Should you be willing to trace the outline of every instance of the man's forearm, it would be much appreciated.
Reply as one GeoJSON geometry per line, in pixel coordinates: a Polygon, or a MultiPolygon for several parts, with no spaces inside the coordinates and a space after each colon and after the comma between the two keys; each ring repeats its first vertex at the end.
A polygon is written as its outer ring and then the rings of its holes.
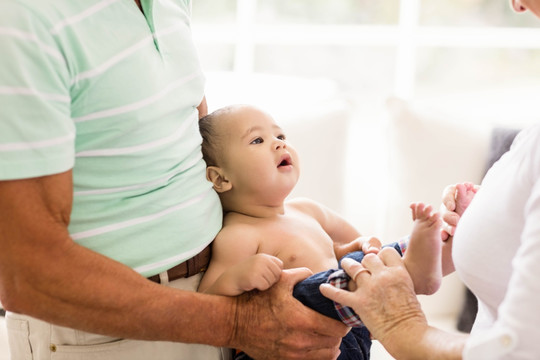
{"type": "Polygon", "coordinates": [[[3,276],[6,293],[3,299],[8,310],[23,313],[56,324],[86,331],[118,337],[149,340],[161,340],[204,343],[215,345],[226,345],[231,335],[235,309],[235,299],[213,296],[176,290],[150,282],[125,266],[77,245],[73,244],[69,249],[56,250],[34,249],[34,255],[28,254],[24,264],[19,265],[23,270],[12,273],[7,281],[3,276]],[[212,327],[201,317],[212,319],[212,327]],[[41,265],[41,258],[50,259],[47,263],[41,265]]]}
{"type": "Polygon", "coordinates": [[[227,343],[233,331],[236,304],[234,299],[180,291],[150,282],[126,266],[77,244],[71,239],[67,230],[70,220],[73,193],[71,170],[64,173],[44,177],[0,182],[0,253],[0,297],[6,309],[38,318],[56,324],[91,332],[117,337],[139,339],[210,343],[218,346],[227,343]],[[205,319],[212,319],[211,329],[205,319]]]}

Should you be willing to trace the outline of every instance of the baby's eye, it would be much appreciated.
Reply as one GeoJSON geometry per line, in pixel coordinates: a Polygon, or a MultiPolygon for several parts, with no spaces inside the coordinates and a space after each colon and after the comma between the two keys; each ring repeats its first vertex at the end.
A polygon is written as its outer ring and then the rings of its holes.
{"type": "Polygon", "coordinates": [[[286,136],[283,134],[277,136],[278,139],[283,141],[286,140],[286,136]]]}
{"type": "Polygon", "coordinates": [[[249,144],[259,144],[263,143],[263,139],[260,137],[259,137],[255,139],[249,144]]]}

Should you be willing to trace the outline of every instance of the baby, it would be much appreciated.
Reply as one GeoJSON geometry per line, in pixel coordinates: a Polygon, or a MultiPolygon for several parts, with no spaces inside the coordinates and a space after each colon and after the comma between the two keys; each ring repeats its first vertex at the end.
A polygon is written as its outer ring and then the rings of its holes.
{"type": "MultiPolygon", "coordinates": [[[[199,124],[203,139],[202,150],[207,166],[207,177],[220,197],[225,214],[223,227],[213,243],[212,258],[198,291],[233,296],[252,290],[264,291],[277,282],[283,269],[306,267],[316,274],[296,285],[293,295],[309,307],[354,327],[342,341],[340,359],[368,359],[371,342],[369,333],[352,310],[341,306],[322,296],[318,289],[321,282],[329,282],[338,286],[347,286],[349,279],[338,264],[345,255],[360,262],[365,253],[377,253],[382,245],[377,239],[364,237],[350,224],[335,212],[319,203],[305,198],[285,200],[298,181],[300,170],[298,156],[293,146],[288,142],[284,133],[269,114],[249,105],[235,105],[220,109],[201,119],[199,124]]],[[[412,207],[414,226],[409,242],[389,244],[404,256],[404,261],[419,294],[431,294],[439,288],[441,279],[441,245],[440,230],[441,222],[437,213],[431,213],[431,207],[413,203],[412,207]]]]}

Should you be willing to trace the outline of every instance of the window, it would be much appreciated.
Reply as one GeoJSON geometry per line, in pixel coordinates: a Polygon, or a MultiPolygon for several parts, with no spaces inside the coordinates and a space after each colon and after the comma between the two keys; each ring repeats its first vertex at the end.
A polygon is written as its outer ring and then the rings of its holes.
{"type": "Polygon", "coordinates": [[[383,99],[392,94],[407,98],[423,95],[489,88],[495,86],[517,86],[540,82],[540,22],[529,13],[514,14],[507,0],[389,0],[376,2],[365,0],[223,0],[218,2],[211,0],[193,0],[193,21],[194,33],[206,71],[230,71],[244,74],[253,72],[308,77],[329,77],[339,85],[340,90],[354,98],[370,102],[383,99]]]}

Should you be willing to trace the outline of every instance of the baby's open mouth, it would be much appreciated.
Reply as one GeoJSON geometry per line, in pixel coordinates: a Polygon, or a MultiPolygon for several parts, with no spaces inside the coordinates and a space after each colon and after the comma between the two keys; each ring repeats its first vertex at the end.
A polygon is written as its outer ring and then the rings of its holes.
{"type": "Polygon", "coordinates": [[[281,161],[278,166],[279,167],[285,166],[292,165],[291,159],[289,155],[284,155],[281,160],[281,161]]]}

